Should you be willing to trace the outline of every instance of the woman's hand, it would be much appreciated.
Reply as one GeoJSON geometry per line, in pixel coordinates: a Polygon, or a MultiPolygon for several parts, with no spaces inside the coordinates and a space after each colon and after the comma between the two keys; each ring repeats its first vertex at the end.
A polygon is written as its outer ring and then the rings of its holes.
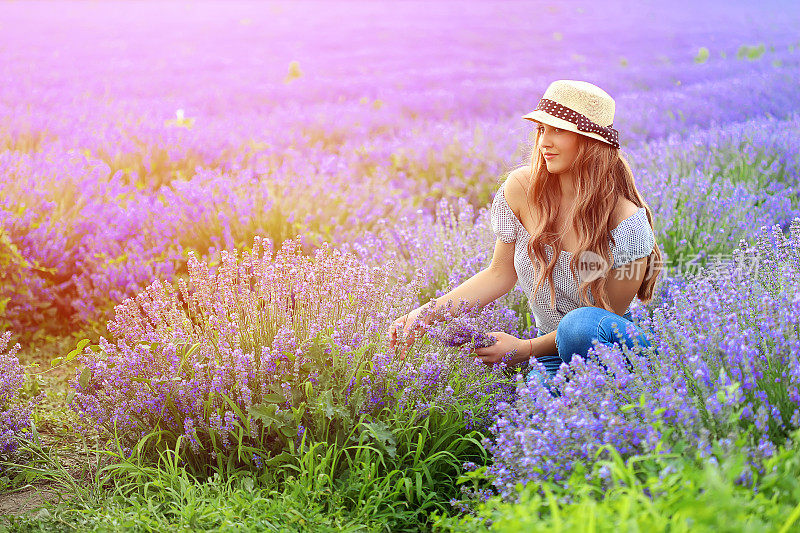
{"type": "Polygon", "coordinates": [[[486,364],[496,364],[502,361],[505,356],[510,353],[512,354],[507,361],[510,364],[517,364],[529,358],[528,355],[518,355],[526,348],[523,343],[528,342],[517,338],[504,332],[491,332],[490,334],[498,340],[492,345],[485,348],[477,348],[473,350],[477,358],[486,364]]]}
{"type": "Polygon", "coordinates": [[[423,321],[416,322],[419,316],[424,310],[426,306],[421,306],[407,314],[396,319],[389,328],[387,334],[390,340],[389,345],[390,349],[395,349],[401,334],[405,341],[401,347],[400,359],[404,359],[408,350],[414,343],[415,337],[423,335],[427,329],[427,323],[423,321]]]}

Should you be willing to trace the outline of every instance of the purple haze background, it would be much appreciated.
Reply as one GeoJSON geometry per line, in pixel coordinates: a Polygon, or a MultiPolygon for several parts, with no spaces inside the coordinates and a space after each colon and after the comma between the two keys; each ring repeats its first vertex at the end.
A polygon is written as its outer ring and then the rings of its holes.
{"type": "MultiPolygon", "coordinates": [[[[325,241],[348,247],[380,236],[388,255],[396,255],[387,227],[411,240],[425,265],[445,242],[429,247],[437,202],[466,199],[479,219],[504,173],[525,160],[531,128],[518,117],[530,109],[553,78],[581,78],[603,86],[616,98],[623,147],[637,163],[637,181],[660,219],[656,230],[668,258],[682,260],[715,248],[720,254],[761,225],[786,225],[796,211],[796,87],[800,79],[797,26],[800,9],[792,2],[732,5],[720,2],[649,3],[583,2],[454,2],[134,3],[40,2],[0,5],[0,76],[10,82],[0,85],[0,223],[6,237],[25,259],[10,263],[0,298],[7,301],[4,324],[18,334],[103,328],[115,305],[157,279],[185,273],[188,250],[213,258],[220,249],[245,246],[258,234],[280,241],[299,233],[308,252],[325,241]],[[743,166],[765,168],[761,174],[783,178],[774,191],[734,180],[718,170],[743,166]],[[705,215],[703,195],[723,199],[726,217],[705,215]],[[713,157],[699,153],[697,143],[717,148],[713,157]],[[746,59],[747,48],[761,44],[765,51],[746,59]],[[743,134],[753,138],[744,152],[736,145],[743,134]],[[711,50],[706,61],[697,61],[700,47],[711,50]]],[[[457,245],[470,250],[463,271],[444,278],[454,283],[485,263],[487,241],[472,237],[457,245]]],[[[445,291],[442,275],[429,274],[430,293],[445,291]]],[[[363,258],[382,265],[388,259],[373,247],[363,258]]]]}

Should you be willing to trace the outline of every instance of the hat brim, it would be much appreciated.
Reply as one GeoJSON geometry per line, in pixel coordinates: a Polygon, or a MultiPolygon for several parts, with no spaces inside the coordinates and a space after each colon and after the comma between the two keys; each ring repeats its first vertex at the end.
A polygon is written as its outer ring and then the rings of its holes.
{"type": "Polygon", "coordinates": [[[536,110],[521,117],[525,119],[549,125],[553,127],[577,133],[581,135],[596,139],[613,146],[611,142],[610,142],[600,135],[593,132],[585,132],[578,130],[577,125],[571,122],[561,118],[553,116],[541,110],[536,110]]]}

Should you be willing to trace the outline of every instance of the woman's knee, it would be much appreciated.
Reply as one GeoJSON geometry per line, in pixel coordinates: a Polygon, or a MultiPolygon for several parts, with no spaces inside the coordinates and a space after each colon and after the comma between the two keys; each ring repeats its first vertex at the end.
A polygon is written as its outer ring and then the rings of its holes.
{"type": "Polygon", "coordinates": [[[587,327],[596,324],[599,319],[598,312],[603,310],[596,307],[580,307],[567,312],[561,319],[557,327],[557,337],[559,336],[563,339],[573,339],[577,336],[585,336],[587,333],[587,329],[595,329],[587,327]]]}
{"type": "Polygon", "coordinates": [[[597,325],[605,310],[595,307],[581,307],[572,310],[564,315],[557,326],[556,343],[561,359],[568,363],[571,359],[574,352],[582,354],[591,346],[592,337],[596,335],[597,325]]]}

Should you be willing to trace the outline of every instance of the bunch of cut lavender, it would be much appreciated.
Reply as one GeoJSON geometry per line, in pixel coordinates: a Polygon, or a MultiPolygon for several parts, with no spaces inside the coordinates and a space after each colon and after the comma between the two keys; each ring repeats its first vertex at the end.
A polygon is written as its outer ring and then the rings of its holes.
{"type": "Polygon", "coordinates": [[[441,313],[444,321],[435,323],[428,328],[428,333],[443,346],[450,347],[462,347],[466,351],[492,346],[498,339],[485,332],[490,331],[502,331],[512,335],[518,335],[516,328],[518,320],[513,310],[497,305],[494,301],[481,309],[479,302],[471,305],[461,301],[457,311],[452,311],[452,301],[449,301],[441,313]]]}
{"type": "Polygon", "coordinates": [[[469,343],[469,347],[473,349],[487,347],[493,345],[497,339],[493,336],[475,329],[475,326],[468,321],[460,318],[456,318],[443,327],[439,338],[443,345],[452,347],[461,346],[469,343]]]}

